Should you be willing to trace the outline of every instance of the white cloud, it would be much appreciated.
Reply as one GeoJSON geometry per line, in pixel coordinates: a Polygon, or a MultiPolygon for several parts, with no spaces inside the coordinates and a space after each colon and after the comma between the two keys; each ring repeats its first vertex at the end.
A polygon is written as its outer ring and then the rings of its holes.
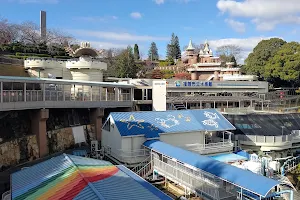
{"type": "Polygon", "coordinates": [[[136,19],[138,19],[142,18],[142,14],[139,12],[133,12],[129,15],[133,18],[136,19]]]}
{"type": "Polygon", "coordinates": [[[247,57],[252,51],[253,49],[260,41],[269,39],[274,37],[251,37],[249,38],[230,38],[224,39],[212,40],[208,41],[212,49],[215,50],[219,47],[225,45],[235,45],[240,47],[242,51],[240,57],[241,58],[237,61],[242,64],[247,57]]]}
{"type": "Polygon", "coordinates": [[[170,39],[167,37],[160,37],[145,35],[137,35],[124,32],[114,32],[102,31],[98,31],[78,30],[66,30],[74,35],[76,35],[75,34],[79,36],[92,37],[102,39],[118,41],[166,41],[170,39]]]}
{"type": "Polygon", "coordinates": [[[245,24],[246,23],[241,22],[231,19],[226,19],[225,22],[237,32],[242,33],[244,33],[246,29],[245,24]]]}
{"type": "Polygon", "coordinates": [[[233,17],[242,17],[251,18],[252,22],[256,24],[258,30],[264,31],[268,31],[273,29],[279,24],[300,24],[300,5],[299,0],[285,0],[287,1],[279,0],[246,0],[242,1],[232,0],[219,0],[217,4],[217,8],[223,13],[227,13],[233,17]]]}
{"type": "Polygon", "coordinates": [[[116,20],[119,18],[116,16],[84,16],[80,17],[75,17],[74,19],[76,20],[90,22],[111,22],[112,20],[116,20]]]}
{"type": "MultiPolygon", "coordinates": [[[[127,48],[129,44],[130,45],[133,46],[132,44],[118,43],[109,42],[101,41],[90,41],[91,46],[96,49],[106,49],[115,48],[120,49],[127,48]]],[[[84,41],[83,39],[82,41],[84,41]]]]}
{"type": "Polygon", "coordinates": [[[156,4],[160,5],[161,4],[165,3],[165,0],[154,0],[156,4]]]}

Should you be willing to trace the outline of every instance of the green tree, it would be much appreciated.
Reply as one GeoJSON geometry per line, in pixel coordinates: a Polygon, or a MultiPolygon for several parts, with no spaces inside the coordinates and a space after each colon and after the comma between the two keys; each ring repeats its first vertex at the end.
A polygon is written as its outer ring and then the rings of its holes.
{"type": "Polygon", "coordinates": [[[289,42],[291,43],[286,43],[276,52],[274,56],[269,59],[266,65],[264,76],[270,80],[272,83],[273,81],[279,79],[288,82],[291,86],[299,85],[300,71],[300,44],[297,42],[289,42]]]}
{"type": "Polygon", "coordinates": [[[175,54],[175,59],[180,59],[181,57],[181,51],[180,47],[179,40],[178,36],[175,36],[174,46],[175,54]]]}
{"type": "Polygon", "coordinates": [[[150,48],[148,52],[148,59],[152,61],[156,61],[159,60],[158,50],[155,42],[152,42],[150,48]]]}
{"type": "Polygon", "coordinates": [[[134,59],[136,60],[140,60],[140,57],[139,48],[137,44],[135,44],[134,47],[134,59]]]}
{"type": "Polygon", "coordinates": [[[245,61],[245,64],[244,69],[247,74],[252,74],[256,75],[262,78],[265,72],[265,66],[270,58],[272,58],[276,53],[286,42],[283,40],[279,38],[272,38],[268,40],[263,40],[260,42],[258,44],[249,55],[245,61]]]}
{"type": "Polygon", "coordinates": [[[123,78],[135,78],[137,73],[139,70],[134,61],[134,56],[132,48],[129,46],[128,45],[127,49],[122,52],[116,57],[115,66],[115,73],[116,77],[123,78]]]}
{"type": "Polygon", "coordinates": [[[167,58],[168,60],[172,60],[181,58],[181,51],[179,41],[178,35],[177,37],[173,32],[171,36],[171,40],[170,42],[167,46],[167,50],[166,55],[167,53],[167,58]]]}
{"type": "Polygon", "coordinates": [[[231,56],[230,62],[233,62],[234,63],[232,67],[236,68],[237,66],[237,62],[235,56],[231,56]]]}

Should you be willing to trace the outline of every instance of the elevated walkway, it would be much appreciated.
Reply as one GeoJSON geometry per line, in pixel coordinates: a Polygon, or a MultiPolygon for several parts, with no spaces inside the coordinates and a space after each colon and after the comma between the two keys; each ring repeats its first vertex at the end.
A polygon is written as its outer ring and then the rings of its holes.
{"type": "Polygon", "coordinates": [[[133,107],[133,85],[125,84],[100,82],[82,81],[55,79],[36,78],[18,77],[0,76],[0,111],[31,109],[52,108],[95,108],[100,107],[104,108],[115,107],[133,107]]]}
{"type": "Polygon", "coordinates": [[[251,199],[262,199],[271,195],[275,192],[275,186],[279,186],[281,182],[232,166],[202,155],[185,150],[165,143],[157,140],[148,140],[143,145],[151,150],[151,156],[153,164],[153,170],[167,179],[184,186],[188,192],[195,193],[206,199],[241,199],[242,195],[244,200],[246,196],[251,199]]]}

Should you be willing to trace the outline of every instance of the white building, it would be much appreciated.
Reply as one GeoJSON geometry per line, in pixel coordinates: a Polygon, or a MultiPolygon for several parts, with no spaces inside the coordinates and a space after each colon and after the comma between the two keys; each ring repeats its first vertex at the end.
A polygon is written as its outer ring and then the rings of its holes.
{"type": "Polygon", "coordinates": [[[218,111],[211,109],[206,110],[191,110],[169,111],[135,112],[121,112],[111,113],[104,124],[102,130],[102,136],[101,145],[112,158],[122,163],[131,164],[139,163],[147,158],[149,155],[146,149],[144,149],[143,144],[146,140],[158,139],[163,142],[190,150],[202,154],[211,154],[223,152],[231,152],[233,149],[229,130],[236,130],[218,111]]]}
{"type": "Polygon", "coordinates": [[[90,43],[86,42],[82,42],[81,47],[74,52],[74,59],[64,60],[55,59],[47,58],[29,58],[24,61],[25,70],[26,68],[32,77],[49,78],[64,79],[71,80],[92,81],[99,82],[103,81],[103,70],[107,70],[107,64],[98,60],[97,58],[99,55],[96,50],[91,48],[90,43]],[[48,76],[51,75],[51,77],[48,76]]]}

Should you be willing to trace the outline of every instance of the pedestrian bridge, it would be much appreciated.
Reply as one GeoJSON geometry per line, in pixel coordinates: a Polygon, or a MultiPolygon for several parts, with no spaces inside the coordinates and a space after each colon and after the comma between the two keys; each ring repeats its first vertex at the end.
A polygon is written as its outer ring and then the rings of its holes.
{"type": "Polygon", "coordinates": [[[19,77],[0,76],[0,111],[51,108],[100,108],[133,107],[133,85],[127,84],[100,82],[80,81],[56,79],[37,78],[19,77]]]}
{"type": "Polygon", "coordinates": [[[151,159],[148,165],[138,170],[137,173],[142,176],[151,170],[165,177],[167,182],[169,180],[180,185],[185,188],[185,194],[194,193],[206,199],[217,200],[248,199],[266,199],[264,200],[271,199],[274,195],[279,196],[284,193],[289,193],[289,199],[293,200],[293,191],[290,189],[283,191],[279,194],[276,186],[285,185],[285,183],[272,179],[232,166],[202,155],[179,148],[157,140],[148,140],[143,145],[151,151],[151,159]]]}

